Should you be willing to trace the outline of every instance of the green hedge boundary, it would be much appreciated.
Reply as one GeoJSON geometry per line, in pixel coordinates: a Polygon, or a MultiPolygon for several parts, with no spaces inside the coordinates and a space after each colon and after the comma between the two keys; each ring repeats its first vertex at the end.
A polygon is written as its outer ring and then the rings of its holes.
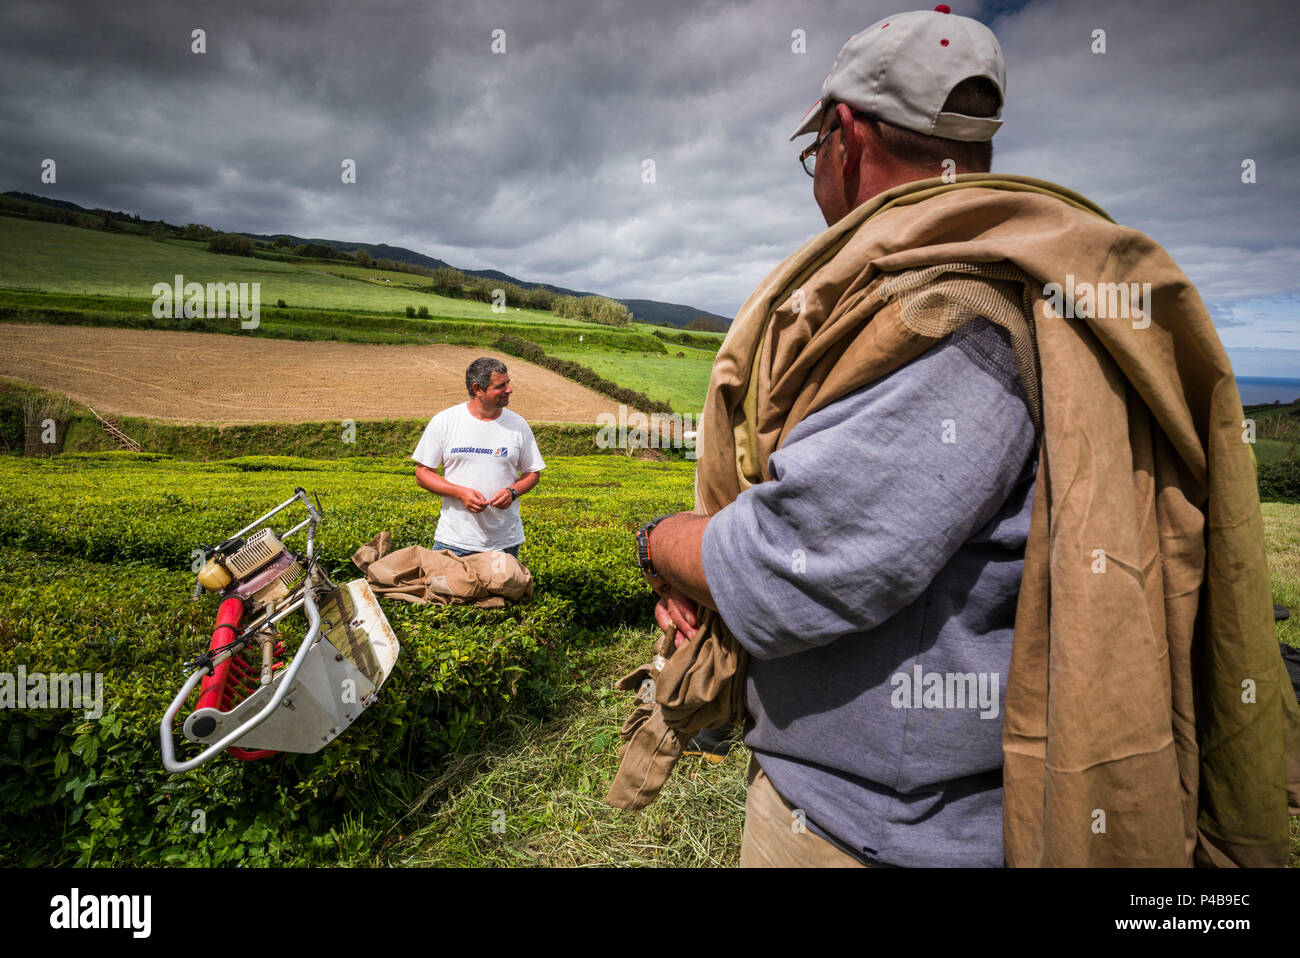
{"type": "Polygon", "coordinates": [[[522,333],[532,340],[551,347],[570,348],[593,344],[617,352],[666,353],[662,340],[650,335],[598,326],[571,327],[540,323],[482,322],[445,317],[411,320],[396,314],[285,308],[262,304],[257,328],[242,330],[238,318],[156,318],[151,311],[151,301],[119,297],[66,296],[0,291],[0,322],[197,332],[301,341],[332,341],[360,343],[482,345],[505,333],[522,333]]]}
{"type": "MultiPolygon", "coordinates": [[[[178,424],[137,417],[119,417],[120,428],[130,437],[141,443],[143,450],[186,460],[213,461],[243,456],[282,455],[331,460],[371,457],[409,457],[428,423],[428,419],[355,420],[354,442],[345,443],[343,421],[322,421],[298,423],[212,424],[178,424]]],[[[596,424],[530,423],[543,457],[622,453],[619,449],[597,447],[599,428],[596,424]]],[[[22,397],[30,394],[43,395],[47,392],[15,382],[0,380],[0,450],[21,453],[23,445],[22,397]]],[[[86,409],[74,403],[74,411],[67,424],[63,448],[64,453],[111,451],[118,448],[86,409]]]]}
{"type": "Polygon", "coordinates": [[[507,333],[491,344],[493,348],[525,360],[554,372],[628,406],[650,413],[673,413],[670,404],[652,399],[643,393],[623,387],[601,377],[591,369],[578,363],[548,356],[539,344],[507,333]]]}
{"type": "Polygon", "coordinates": [[[1258,466],[1258,479],[1261,501],[1267,501],[1287,503],[1300,503],[1300,460],[1279,460],[1273,462],[1263,463],[1258,466]]]}
{"type": "MultiPolygon", "coordinates": [[[[409,457],[430,420],[426,419],[364,420],[355,422],[354,442],[343,442],[344,428],[342,422],[268,423],[233,425],[175,425],[128,417],[120,419],[120,426],[127,435],[140,442],[145,451],[165,454],[179,459],[213,461],[245,456],[285,455],[314,459],[339,460],[373,457],[409,457]]],[[[531,427],[544,458],[551,456],[619,453],[619,449],[601,449],[595,444],[599,429],[596,425],[532,423],[531,427]]],[[[117,447],[90,415],[77,415],[69,422],[63,452],[111,451],[117,447]]]]}

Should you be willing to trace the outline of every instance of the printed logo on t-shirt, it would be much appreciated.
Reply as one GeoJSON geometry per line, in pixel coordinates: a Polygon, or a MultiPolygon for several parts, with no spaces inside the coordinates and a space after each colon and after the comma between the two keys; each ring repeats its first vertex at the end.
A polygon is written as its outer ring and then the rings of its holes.
{"type": "Polygon", "coordinates": [[[498,447],[494,449],[483,447],[457,446],[451,449],[449,454],[474,454],[487,455],[493,457],[503,458],[508,456],[508,447],[498,447]]]}

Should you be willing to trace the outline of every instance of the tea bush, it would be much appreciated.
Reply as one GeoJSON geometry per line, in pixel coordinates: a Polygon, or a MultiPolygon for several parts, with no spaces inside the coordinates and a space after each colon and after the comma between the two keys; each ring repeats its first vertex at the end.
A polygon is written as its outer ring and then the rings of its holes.
{"type": "Polygon", "coordinates": [[[574,643],[587,641],[583,627],[647,617],[652,599],[634,564],[631,532],[651,515],[690,507],[692,471],[687,464],[638,462],[599,456],[554,460],[521,504],[528,539],[519,556],[535,575],[534,600],[499,610],[382,603],[403,648],[396,669],[367,713],[322,752],[244,764],[224,756],[184,776],[170,776],[161,769],[157,725],[184,677],[181,665],[207,645],[218,599],[212,595],[191,603],[193,549],[224,538],[301,487],[319,494],[326,515],[318,544],[322,563],[338,583],[355,577],[351,552],[385,528],[397,546],[431,542],[440,500],[419,488],[402,460],[313,461],[261,456],[221,463],[193,463],[104,452],[0,462],[0,673],[100,673],[103,677],[103,715],[89,720],[81,709],[0,709],[0,862],[12,864],[363,864],[377,828],[411,804],[420,785],[451,752],[471,746],[509,708],[544,713],[574,643]]]}

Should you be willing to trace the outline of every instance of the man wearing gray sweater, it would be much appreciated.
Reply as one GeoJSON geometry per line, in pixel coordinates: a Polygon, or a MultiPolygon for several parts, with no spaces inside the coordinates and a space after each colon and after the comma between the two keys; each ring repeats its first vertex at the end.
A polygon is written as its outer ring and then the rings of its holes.
{"type": "MultiPolygon", "coordinates": [[[[767,463],[772,480],[754,485],[711,517],[686,512],[660,520],[647,534],[649,558],[658,576],[656,620],[681,643],[693,637],[697,604],[714,608],[750,656],[746,680],[746,743],[753,751],[742,865],[1002,865],[1001,713],[1034,484],[1035,430],[1006,332],[977,318],[905,366],[810,415],[795,427],[767,463]]],[[[949,172],[987,172],[1005,84],[1001,55],[991,31],[942,7],[888,18],[849,39],[823,85],[822,96],[795,135],[819,134],[801,158],[828,226],[885,189],[949,172]]]]}

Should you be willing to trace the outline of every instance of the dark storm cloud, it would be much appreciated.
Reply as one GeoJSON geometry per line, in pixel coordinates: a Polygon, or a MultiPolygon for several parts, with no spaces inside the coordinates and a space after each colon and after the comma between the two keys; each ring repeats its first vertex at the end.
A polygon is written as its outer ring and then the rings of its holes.
{"type": "MultiPolygon", "coordinates": [[[[468,268],[496,267],[521,277],[617,295],[688,303],[730,315],[766,272],[823,225],[788,135],[809,106],[844,39],[897,9],[892,3],[452,3],[191,4],[160,0],[130,5],[10,3],[3,8],[0,185],[221,228],[402,244],[468,268]],[[39,184],[39,163],[49,155],[60,163],[57,187],[39,184]],[[357,161],[358,184],[339,181],[343,158],[357,161]],[[190,31],[205,29],[208,53],[190,53],[190,31]],[[489,50],[495,29],[505,30],[506,54],[489,50]],[[791,51],[795,29],[806,32],[807,54],[791,51]],[[655,161],[655,183],[642,183],[642,162],[655,161]]],[[[1006,3],[955,9],[988,21],[999,35],[1009,65],[1006,123],[996,140],[995,170],[1039,176],[1074,188],[1166,245],[1227,323],[1248,324],[1233,302],[1296,292],[1295,172],[1300,136],[1288,113],[1295,100],[1294,16],[1286,5],[1140,4],[1107,0],[1101,3],[1006,3]],[[1256,161],[1258,183],[1241,183],[1241,162],[1256,161]],[[1094,29],[1106,30],[1107,53],[1090,52],[1094,29]]]]}

